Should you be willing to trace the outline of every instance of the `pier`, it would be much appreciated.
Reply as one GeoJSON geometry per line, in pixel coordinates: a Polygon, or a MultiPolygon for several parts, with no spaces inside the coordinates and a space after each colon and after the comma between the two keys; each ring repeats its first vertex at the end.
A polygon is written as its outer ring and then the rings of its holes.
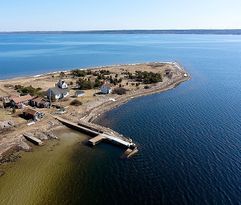
{"type": "Polygon", "coordinates": [[[138,152],[137,146],[133,143],[131,139],[125,137],[114,131],[109,129],[92,123],[82,122],[78,123],[78,124],[62,118],[57,116],[54,117],[63,124],[73,129],[81,131],[81,132],[89,135],[90,136],[94,136],[87,142],[91,145],[94,146],[103,141],[107,141],[127,148],[127,151],[123,155],[130,156],[138,152]]]}
{"type": "Polygon", "coordinates": [[[90,144],[94,146],[99,143],[106,139],[107,138],[103,135],[99,135],[93,138],[88,141],[90,144]]]}

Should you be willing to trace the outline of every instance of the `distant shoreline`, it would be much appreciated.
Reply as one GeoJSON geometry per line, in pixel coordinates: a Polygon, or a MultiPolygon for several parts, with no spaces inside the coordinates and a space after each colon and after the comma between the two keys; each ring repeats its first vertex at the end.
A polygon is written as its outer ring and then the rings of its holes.
{"type": "MultiPolygon", "coordinates": [[[[99,69],[107,67],[125,66],[128,65],[140,65],[145,64],[152,63],[154,62],[147,62],[143,63],[134,63],[118,64],[114,64],[98,66],[86,67],[75,67],[67,69],[62,70],[58,70],[56,69],[55,71],[51,71],[43,73],[39,72],[38,74],[26,75],[23,74],[23,76],[20,75],[20,76],[7,77],[2,79],[0,79],[0,82],[4,82],[10,80],[22,80],[35,78],[44,77],[51,75],[58,74],[62,72],[71,72],[71,71],[76,69],[81,70],[90,70],[99,69]]],[[[173,62],[166,61],[162,61],[162,63],[171,63],[173,62]]]]}
{"type": "Polygon", "coordinates": [[[155,30],[146,30],[138,29],[136,30],[92,30],[72,31],[1,31],[0,34],[51,34],[192,34],[221,35],[241,35],[241,29],[185,29],[155,30]]]}

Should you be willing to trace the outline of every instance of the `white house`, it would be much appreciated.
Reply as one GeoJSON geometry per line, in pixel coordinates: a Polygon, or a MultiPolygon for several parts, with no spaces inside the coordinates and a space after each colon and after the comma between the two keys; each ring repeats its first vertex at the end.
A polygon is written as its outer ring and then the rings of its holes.
{"type": "Polygon", "coordinates": [[[58,87],[52,87],[54,88],[49,88],[47,92],[47,95],[49,99],[60,100],[58,99],[66,98],[69,94],[69,93],[68,89],[62,89],[58,87]]]}
{"type": "Polygon", "coordinates": [[[58,83],[57,82],[56,86],[62,89],[67,89],[68,87],[67,83],[63,80],[61,78],[58,83]]]}
{"type": "Polygon", "coordinates": [[[112,92],[112,90],[110,84],[109,84],[105,82],[101,87],[101,89],[100,87],[101,93],[106,94],[108,94],[112,92]]]}

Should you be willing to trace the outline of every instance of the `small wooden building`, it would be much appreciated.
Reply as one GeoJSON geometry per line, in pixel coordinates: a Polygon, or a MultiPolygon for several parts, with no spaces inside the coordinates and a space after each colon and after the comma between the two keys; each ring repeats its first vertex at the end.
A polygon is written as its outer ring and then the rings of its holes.
{"type": "Polygon", "coordinates": [[[37,97],[35,98],[31,100],[30,100],[29,104],[33,107],[42,108],[49,108],[50,106],[50,102],[46,101],[44,98],[40,97],[37,97]]]}
{"type": "Polygon", "coordinates": [[[36,121],[41,119],[42,117],[43,119],[44,113],[36,111],[36,110],[29,108],[27,108],[23,110],[23,117],[28,120],[32,119],[32,120],[36,121]]]}
{"type": "Polygon", "coordinates": [[[75,96],[78,97],[80,97],[85,95],[84,91],[78,90],[75,92],[75,96]]]}

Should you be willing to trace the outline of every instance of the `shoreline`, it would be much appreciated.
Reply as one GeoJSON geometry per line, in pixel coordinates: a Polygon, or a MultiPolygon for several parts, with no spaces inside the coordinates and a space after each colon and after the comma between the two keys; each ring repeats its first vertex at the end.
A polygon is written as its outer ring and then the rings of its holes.
{"type": "MultiPolygon", "coordinates": [[[[187,81],[191,78],[190,74],[177,62],[157,62],[171,65],[178,70],[178,75],[171,79],[172,80],[167,80],[158,85],[155,85],[148,89],[135,90],[127,94],[118,96],[115,97],[115,101],[108,100],[94,106],[86,109],[86,111],[77,116],[67,115],[62,117],[69,120],[76,122],[80,122],[90,124],[90,123],[94,126],[101,127],[105,130],[107,130],[110,132],[116,133],[118,137],[122,137],[125,139],[129,139],[109,128],[103,126],[95,122],[96,119],[100,118],[103,114],[112,110],[126,103],[131,100],[136,98],[166,91],[174,88],[183,82],[187,81]]],[[[14,140],[14,136],[9,148],[4,151],[2,149],[0,155],[0,161],[6,157],[5,152],[8,156],[16,151],[20,150],[31,151],[31,146],[29,145],[30,149],[26,148],[28,144],[24,138],[25,137],[16,137],[16,135],[14,140]],[[20,139],[21,143],[15,143],[20,139]],[[22,142],[26,146],[20,146],[22,142]]],[[[47,122],[42,123],[37,129],[33,127],[33,129],[29,128],[30,131],[34,132],[34,130],[43,131],[50,131],[60,126],[65,127],[59,121],[55,119],[53,126],[48,126],[47,122]]],[[[149,64],[147,61],[146,63],[126,64],[115,65],[109,66],[102,66],[90,68],[82,68],[83,70],[90,69],[110,68],[114,68],[119,66],[123,66],[130,65],[128,66],[137,65],[145,65],[149,64]]],[[[43,77],[62,72],[63,71],[55,71],[55,72],[44,74],[38,75],[34,77],[23,77],[11,79],[12,81],[22,79],[26,80],[27,79],[40,79],[43,77]]],[[[0,80],[0,82],[6,82],[9,80],[0,80]]],[[[53,119],[53,115],[51,118],[53,119]]]]}
{"type": "MultiPolygon", "coordinates": [[[[182,74],[187,74],[187,76],[181,76],[171,82],[168,82],[167,84],[159,86],[153,86],[152,88],[144,90],[144,92],[136,92],[134,93],[121,96],[115,101],[109,101],[98,106],[93,108],[87,112],[85,116],[83,116],[80,120],[87,122],[93,122],[102,115],[124,104],[129,102],[130,100],[135,99],[141,97],[150,95],[167,91],[176,87],[182,83],[191,79],[191,77],[189,73],[187,73],[185,69],[178,63],[174,62],[174,63],[180,70],[182,74]]],[[[160,62],[163,63],[168,63],[173,64],[173,62],[160,62]]]]}

